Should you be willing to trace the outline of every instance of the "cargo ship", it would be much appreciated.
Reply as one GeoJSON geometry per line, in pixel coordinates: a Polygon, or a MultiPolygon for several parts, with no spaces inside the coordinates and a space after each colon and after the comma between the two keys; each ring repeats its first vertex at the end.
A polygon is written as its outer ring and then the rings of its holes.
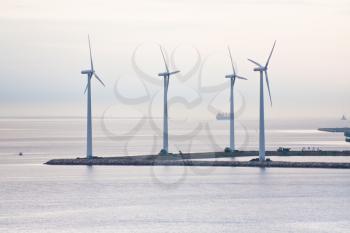
{"type": "Polygon", "coordinates": [[[217,112],[216,119],[219,120],[229,120],[230,118],[230,113],[223,112],[219,112],[218,114],[217,112]]]}

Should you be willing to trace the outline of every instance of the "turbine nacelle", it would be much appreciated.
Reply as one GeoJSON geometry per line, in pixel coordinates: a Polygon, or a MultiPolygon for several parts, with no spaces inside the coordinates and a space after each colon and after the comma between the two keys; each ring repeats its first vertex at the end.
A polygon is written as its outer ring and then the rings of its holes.
{"type": "MultiPolygon", "coordinates": [[[[83,70],[82,69],[81,74],[87,74],[89,79],[90,79],[94,76],[104,87],[106,85],[103,82],[95,72],[93,63],[91,47],[90,41],[90,37],[88,36],[89,51],[90,57],[90,64],[91,68],[87,70],[83,70]]],[[[89,84],[90,83],[89,81],[85,89],[84,94],[88,90],[89,84]]]]}
{"type": "Polygon", "coordinates": [[[225,78],[236,79],[236,78],[239,79],[248,80],[248,79],[235,74],[230,74],[232,75],[226,75],[225,78]]]}
{"type": "Polygon", "coordinates": [[[253,69],[255,70],[254,71],[262,72],[267,71],[268,68],[266,67],[257,67],[253,69]]]}
{"type": "Polygon", "coordinates": [[[91,70],[83,70],[82,69],[81,74],[92,74],[95,72],[91,70]]]}
{"type": "Polygon", "coordinates": [[[172,72],[167,72],[159,73],[158,76],[165,77],[169,77],[167,76],[171,77],[170,76],[178,73],[181,71],[174,71],[172,72]]]}
{"type": "Polygon", "coordinates": [[[231,52],[230,47],[228,47],[228,50],[229,54],[232,67],[233,74],[227,75],[226,74],[225,78],[235,79],[234,80],[237,78],[240,79],[247,80],[247,78],[242,77],[238,75],[237,74],[234,66],[231,52]]]}
{"type": "Polygon", "coordinates": [[[248,61],[249,61],[257,66],[258,67],[254,68],[254,71],[257,71],[262,72],[267,71],[268,66],[267,68],[268,63],[264,66],[263,66],[259,63],[251,59],[248,59],[248,61]]]}
{"type": "Polygon", "coordinates": [[[258,67],[254,68],[254,71],[257,71],[261,73],[261,77],[263,78],[265,76],[267,88],[268,88],[269,98],[270,96],[270,102],[272,106],[272,101],[270,88],[268,74],[267,69],[268,71],[268,66],[274,50],[276,43],[276,41],[275,41],[266,63],[264,66],[255,61],[251,59],[248,59],[248,61],[249,61],[257,66],[258,67]]]}

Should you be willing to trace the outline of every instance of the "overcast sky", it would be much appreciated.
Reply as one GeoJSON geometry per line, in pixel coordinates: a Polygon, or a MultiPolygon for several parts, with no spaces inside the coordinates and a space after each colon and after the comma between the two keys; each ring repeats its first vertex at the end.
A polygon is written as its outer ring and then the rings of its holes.
{"type": "Polygon", "coordinates": [[[1,73],[0,96],[0,116],[50,116],[54,115],[85,116],[86,97],[83,93],[87,79],[79,72],[89,67],[87,33],[91,36],[96,71],[108,86],[104,88],[97,82],[93,82],[93,108],[95,117],[106,113],[115,116],[138,116],[143,115],[162,116],[162,87],[157,74],[165,70],[157,44],[162,44],[168,53],[170,66],[180,69],[183,74],[193,71],[188,75],[174,77],[171,81],[168,98],[174,102],[170,106],[170,116],[188,115],[211,118],[215,110],[229,111],[228,81],[223,77],[231,72],[227,50],[229,44],[240,74],[250,80],[235,83],[237,109],[244,107],[241,117],[254,118],[258,117],[259,92],[259,75],[253,71],[254,66],[248,62],[249,57],[264,64],[273,43],[277,39],[276,49],[271,61],[269,72],[273,103],[273,107],[266,105],[267,118],[310,117],[339,117],[343,114],[350,115],[350,74],[350,0],[167,0],[130,0],[126,1],[106,0],[59,0],[0,0],[0,67],[1,73]],[[118,79],[118,94],[137,100],[126,101],[115,94],[115,84],[118,79]],[[184,105],[179,95],[191,104],[184,105]],[[140,70],[149,76],[140,75],[140,70]]]}

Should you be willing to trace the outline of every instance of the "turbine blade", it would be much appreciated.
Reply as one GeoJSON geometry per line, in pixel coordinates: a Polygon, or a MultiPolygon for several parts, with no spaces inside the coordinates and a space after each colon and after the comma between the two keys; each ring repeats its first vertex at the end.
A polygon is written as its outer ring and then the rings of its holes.
{"type": "Polygon", "coordinates": [[[229,45],[228,48],[230,58],[233,71],[233,74],[237,74],[236,73],[233,62],[231,51],[229,45]]]}
{"type": "Polygon", "coordinates": [[[87,83],[84,93],[85,95],[88,89],[88,84],[87,83]]]}
{"type": "Polygon", "coordinates": [[[245,80],[249,80],[247,78],[240,76],[236,75],[236,78],[245,80]]]}
{"type": "Polygon", "coordinates": [[[270,89],[269,81],[267,71],[265,71],[265,76],[268,89],[269,95],[271,105],[272,107],[272,101],[270,89]]]}
{"type": "Polygon", "coordinates": [[[91,49],[90,38],[88,34],[88,42],[89,46],[90,58],[91,66],[91,70],[94,71],[93,64],[92,53],[91,49]]]}
{"type": "Polygon", "coordinates": [[[95,74],[97,73],[94,73],[95,78],[104,86],[105,86],[105,85],[101,79],[95,74]]]}
{"type": "Polygon", "coordinates": [[[267,61],[265,67],[268,67],[268,65],[270,61],[272,55],[276,44],[276,41],[275,41],[272,49],[269,56],[267,61]]]}
{"type": "Polygon", "coordinates": [[[162,55],[165,65],[166,71],[169,73],[168,65],[167,64],[163,50],[161,46],[160,47],[160,48],[162,55]]]}
{"type": "Polygon", "coordinates": [[[234,87],[236,81],[236,77],[235,79],[234,77],[232,86],[234,87]]]}
{"type": "Polygon", "coordinates": [[[167,74],[171,75],[181,72],[179,71],[174,71],[167,74]]]}
{"type": "Polygon", "coordinates": [[[251,59],[249,59],[247,60],[262,68],[262,64],[261,66],[258,62],[256,62],[251,59]]]}

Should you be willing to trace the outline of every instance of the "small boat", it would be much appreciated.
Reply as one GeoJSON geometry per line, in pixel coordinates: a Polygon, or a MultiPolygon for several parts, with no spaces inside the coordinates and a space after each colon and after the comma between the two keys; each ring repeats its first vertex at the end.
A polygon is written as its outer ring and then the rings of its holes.
{"type": "Polygon", "coordinates": [[[348,119],[346,118],[344,114],[341,119],[342,120],[344,121],[348,119]]]}

